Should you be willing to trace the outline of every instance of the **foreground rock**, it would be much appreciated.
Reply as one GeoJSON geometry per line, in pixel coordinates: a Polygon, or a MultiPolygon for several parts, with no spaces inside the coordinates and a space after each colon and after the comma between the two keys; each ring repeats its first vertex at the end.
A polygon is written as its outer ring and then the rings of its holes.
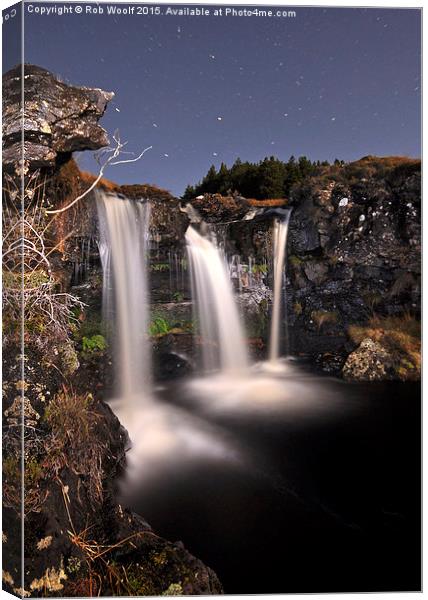
{"type": "MultiPolygon", "coordinates": [[[[24,69],[25,85],[24,89],[25,97],[24,125],[25,135],[24,147],[26,160],[30,171],[39,168],[53,167],[70,156],[73,151],[95,150],[108,145],[108,138],[105,130],[97,124],[114,94],[100,89],[70,86],[60,81],[45,69],[32,65],[25,65],[24,69]]],[[[21,65],[3,75],[3,165],[5,169],[12,170],[21,153],[21,124],[20,111],[22,78],[21,65]]]]}
{"type": "Polygon", "coordinates": [[[342,369],[343,376],[346,380],[357,381],[378,381],[392,378],[393,374],[393,358],[391,354],[377,342],[368,338],[363,340],[357,349],[349,355],[342,369]]]}
{"type": "Polygon", "coordinates": [[[27,351],[25,422],[26,471],[25,476],[25,566],[24,589],[21,582],[19,542],[21,512],[19,453],[19,424],[21,412],[20,398],[14,396],[23,383],[19,381],[19,357],[17,349],[7,348],[4,372],[5,405],[3,482],[4,486],[3,541],[4,546],[3,583],[7,591],[24,596],[96,596],[197,595],[222,593],[222,588],[215,573],[187,551],[181,542],[172,543],[158,536],[141,517],[121,507],[115,499],[117,482],[124,471],[129,440],[126,432],[108,406],[87,393],[66,388],[57,372],[51,368],[47,357],[27,351]]]}
{"type": "MultiPolygon", "coordinates": [[[[117,504],[117,486],[126,466],[126,451],[130,443],[126,432],[103,399],[104,370],[97,371],[95,355],[82,353],[85,332],[91,349],[92,334],[86,308],[100,302],[100,287],[89,285],[87,304],[81,304],[82,290],[75,290],[79,298],[68,293],[82,267],[86,270],[94,252],[99,260],[95,239],[97,231],[94,196],[87,195],[84,200],[64,212],[49,226],[47,210],[65,207],[92,184],[94,177],[80,172],[71,157],[73,151],[100,148],[108,143],[106,132],[97,124],[112,96],[102,90],[67,86],[42,68],[25,65],[26,183],[24,205],[32,207],[25,216],[31,224],[24,232],[28,247],[25,298],[22,308],[21,208],[19,163],[20,157],[20,110],[21,71],[18,67],[4,76],[4,201],[9,210],[5,211],[4,233],[10,245],[3,294],[3,541],[4,548],[3,589],[21,597],[71,596],[84,597],[100,596],[193,595],[222,593],[222,588],[215,573],[188,552],[180,542],[172,543],[158,536],[142,518],[117,504]],[[21,326],[22,309],[25,317],[25,353],[21,353],[21,326]],[[25,460],[23,503],[21,463],[25,460]],[[56,251],[44,252],[53,245],[56,251]],[[91,378],[85,374],[91,368],[91,378]],[[22,520],[25,536],[22,540],[22,520]]],[[[173,246],[184,224],[180,218],[169,219],[163,204],[156,214],[158,227],[173,246]]],[[[135,194],[152,194],[159,203],[165,200],[161,189],[134,190],[135,194]]],[[[103,179],[100,188],[117,194],[122,193],[119,186],[103,179]]],[[[94,352],[105,349],[103,336],[95,335],[99,343],[94,352]]],[[[91,273],[101,286],[100,270],[91,273]]],[[[168,194],[171,208],[178,203],[168,194]]]]}

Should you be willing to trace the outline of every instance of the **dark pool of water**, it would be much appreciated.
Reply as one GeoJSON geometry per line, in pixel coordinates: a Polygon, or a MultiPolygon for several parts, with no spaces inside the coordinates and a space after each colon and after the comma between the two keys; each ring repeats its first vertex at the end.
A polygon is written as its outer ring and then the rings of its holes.
{"type": "Polygon", "coordinates": [[[312,401],[303,400],[300,406],[282,410],[248,411],[242,406],[235,410],[210,410],[211,406],[197,401],[176,384],[160,392],[158,402],[181,407],[184,412],[198,417],[241,448],[245,457],[243,462],[204,456],[196,451],[181,464],[179,460],[163,470],[161,463],[155,477],[142,480],[124,500],[147,519],[158,533],[172,540],[182,540],[188,549],[216,571],[227,593],[346,592],[420,590],[420,453],[421,449],[420,388],[417,384],[392,383],[353,385],[312,377],[307,382],[312,391],[312,401]]]}

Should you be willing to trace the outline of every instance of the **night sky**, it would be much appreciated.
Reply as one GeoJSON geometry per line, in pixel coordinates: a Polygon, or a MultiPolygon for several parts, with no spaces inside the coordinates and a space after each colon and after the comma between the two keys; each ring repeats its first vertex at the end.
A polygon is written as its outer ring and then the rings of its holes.
{"type": "MultiPolygon", "coordinates": [[[[26,14],[25,61],[42,66],[59,75],[65,82],[102,88],[116,93],[101,122],[110,133],[118,128],[136,154],[149,144],[154,147],[140,162],[111,168],[105,176],[120,183],[151,182],[181,195],[186,185],[200,179],[212,164],[231,163],[237,158],[254,161],[273,155],[286,160],[292,155],[304,155],[313,160],[355,160],[367,154],[420,156],[420,14],[419,10],[302,8],[296,7],[297,18],[130,16],[102,16],[74,15],[43,17],[26,14]]],[[[86,169],[97,170],[90,152],[79,156],[79,164],[86,169]]]]}

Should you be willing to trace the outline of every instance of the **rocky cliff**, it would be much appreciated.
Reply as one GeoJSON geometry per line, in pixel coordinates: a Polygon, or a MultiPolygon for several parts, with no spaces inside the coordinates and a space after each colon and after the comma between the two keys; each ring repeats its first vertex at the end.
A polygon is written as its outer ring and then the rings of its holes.
{"type": "MultiPolygon", "coordinates": [[[[343,355],[356,346],[356,340],[352,333],[352,326],[382,328],[398,327],[406,329],[412,315],[417,316],[420,311],[420,255],[421,249],[420,220],[421,214],[420,161],[397,157],[385,158],[367,157],[354,163],[325,168],[323,173],[294,188],[289,202],[293,209],[290,226],[288,283],[289,297],[289,318],[294,330],[294,347],[300,351],[309,346],[315,352],[325,353],[339,351],[343,355]]],[[[418,366],[413,364],[414,375],[417,376],[418,366]]]]}
{"type": "Polygon", "coordinates": [[[72,152],[83,150],[96,150],[109,144],[107,134],[98,123],[114,93],[92,88],[70,86],[61,81],[51,73],[40,67],[26,64],[22,73],[21,65],[3,75],[3,167],[8,170],[12,170],[21,154],[21,132],[23,127],[25,133],[24,138],[25,161],[29,169],[52,167],[70,158],[72,152]],[[24,76],[24,109],[23,122],[21,116],[22,94],[22,76],[24,76]]]}
{"type": "MultiPolygon", "coordinates": [[[[94,177],[80,172],[71,158],[72,151],[104,147],[108,142],[107,135],[98,123],[112,94],[96,89],[68,86],[40,67],[25,65],[24,127],[25,131],[25,195],[21,198],[20,137],[21,67],[7,73],[3,80],[4,124],[4,197],[3,230],[5,236],[3,290],[3,543],[4,547],[3,588],[17,596],[123,596],[203,594],[222,593],[222,587],[215,573],[192,555],[178,542],[172,543],[158,536],[142,518],[117,504],[116,489],[126,463],[126,452],[130,443],[126,432],[103,399],[102,351],[87,344],[86,355],[81,346],[88,317],[82,294],[71,287],[79,279],[73,269],[81,257],[82,249],[96,234],[94,197],[88,195],[81,204],[53,217],[46,211],[64,206],[92,184],[94,177]],[[22,247],[25,251],[26,272],[22,277],[22,247]],[[19,325],[23,309],[25,319],[24,332],[19,325]],[[23,519],[25,536],[21,537],[21,520],[23,519]],[[21,561],[23,541],[24,572],[21,561]],[[24,479],[20,469],[25,464],[24,479]],[[20,353],[24,341],[25,354],[20,353]]],[[[161,195],[157,199],[161,203],[156,226],[173,239],[169,212],[164,209],[166,197],[161,195]]],[[[99,186],[108,192],[122,193],[119,187],[103,179],[99,186]]],[[[94,287],[99,308],[99,272],[95,273],[94,287]]],[[[155,187],[143,191],[155,201],[155,187]]],[[[172,210],[174,224],[180,222],[180,214],[172,210]]],[[[177,201],[168,195],[172,207],[177,201]]],[[[89,243],[89,253],[97,248],[89,243]]]]}

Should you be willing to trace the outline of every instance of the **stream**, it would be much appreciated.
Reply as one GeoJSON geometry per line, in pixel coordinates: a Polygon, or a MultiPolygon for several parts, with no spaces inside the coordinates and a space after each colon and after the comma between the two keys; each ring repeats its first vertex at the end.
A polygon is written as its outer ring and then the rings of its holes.
{"type": "Polygon", "coordinates": [[[159,429],[159,418],[149,435],[150,454],[139,453],[136,470],[130,469],[121,501],[144,516],[158,533],[172,540],[182,540],[188,549],[216,571],[228,594],[314,592],[349,592],[411,590],[419,588],[420,506],[420,455],[420,420],[419,385],[406,383],[353,384],[314,375],[289,360],[289,369],[268,379],[275,381],[273,393],[257,397],[257,379],[266,386],[265,375],[256,374],[246,389],[238,385],[225,396],[225,384],[206,377],[205,393],[199,382],[197,395],[190,384],[174,384],[157,390],[157,412],[161,411],[163,428],[159,429]],[[160,437],[164,442],[153,456],[153,440],[160,437]]]}

